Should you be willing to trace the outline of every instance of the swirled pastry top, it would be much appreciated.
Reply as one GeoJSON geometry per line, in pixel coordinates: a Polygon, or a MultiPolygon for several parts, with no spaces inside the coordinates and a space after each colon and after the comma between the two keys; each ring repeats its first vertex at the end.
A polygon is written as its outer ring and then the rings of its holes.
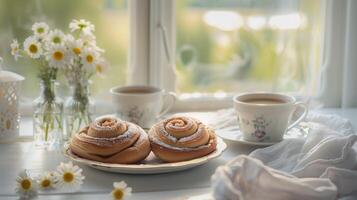
{"type": "Polygon", "coordinates": [[[186,149],[197,148],[208,143],[210,139],[211,135],[213,131],[204,124],[196,119],[189,117],[179,116],[181,117],[172,117],[156,124],[149,132],[149,136],[152,141],[161,145],[165,145],[166,147],[173,148],[186,149]]]}
{"type": "Polygon", "coordinates": [[[114,118],[103,118],[93,122],[87,127],[81,130],[75,137],[79,140],[87,143],[91,143],[100,146],[110,146],[114,143],[121,143],[125,141],[125,139],[131,138],[134,141],[139,137],[140,133],[137,126],[121,120],[114,118]]]}
{"type": "Polygon", "coordinates": [[[97,120],[93,122],[82,130],[72,138],[70,145],[71,151],[82,157],[97,161],[113,163],[135,163],[145,158],[150,152],[150,143],[147,135],[144,130],[135,124],[118,119],[105,117],[97,120]]]}

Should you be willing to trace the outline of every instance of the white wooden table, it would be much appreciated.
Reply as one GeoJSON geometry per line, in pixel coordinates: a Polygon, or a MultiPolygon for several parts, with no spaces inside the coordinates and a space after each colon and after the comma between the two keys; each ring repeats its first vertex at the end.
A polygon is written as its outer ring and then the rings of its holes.
{"type": "MultiPolygon", "coordinates": [[[[39,195],[38,199],[106,199],[110,199],[109,193],[112,189],[112,182],[124,180],[133,190],[132,199],[146,199],[144,200],[154,199],[158,200],[163,199],[184,199],[190,196],[203,194],[210,192],[210,179],[216,168],[240,154],[246,154],[252,151],[255,147],[232,143],[227,142],[227,150],[218,158],[198,167],[184,171],[179,172],[155,175],[135,175],[117,174],[100,171],[80,164],[83,169],[86,178],[80,191],[76,193],[57,193],[54,191],[39,195]]],[[[60,151],[52,151],[50,152],[35,148],[30,141],[17,142],[0,144],[0,199],[16,199],[15,192],[15,178],[22,169],[29,169],[30,174],[36,174],[48,170],[53,170],[59,163],[67,160],[60,151]]],[[[357,128],[357,109],[325,109],[318,112],[338,114],[351,120],[352,124],[357,128]]],[[[195,116],[204,120],[210,117],[210,113],[195,113],[195,116]]]]}

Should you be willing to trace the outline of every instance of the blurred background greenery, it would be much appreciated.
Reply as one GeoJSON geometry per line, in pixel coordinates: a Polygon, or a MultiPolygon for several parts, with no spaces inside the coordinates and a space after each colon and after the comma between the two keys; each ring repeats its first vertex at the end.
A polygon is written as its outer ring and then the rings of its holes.
{"type": "Polygon", "coordinates": [[[267,0],[263,1],[255,0],[181,0],[176,3],[177,42],[177,59],[176,64],[179,79],[177,87],[180,92],[234,92],[255,91],[310,92],[316,88],[317,73],[320,65],[321,43],[322,16],[323,0],[267,0]]]}
{"type": "MultiPolygon", "coordinates": [[[[322,14],[323,0],[176,0],[176,65],[178,77],[177,91],[182,93],[201,92],[213,93],[218,92],[238,92],[258,90],[292,92],[312,92],[316,87],[316,79],[321,61],[321,38],[323,19],[322,14]]],[[[106,50],[105,56],[112,66],[104,79],[98,77],[94,78],[92,92],[97,97],[109,100],[108,89],[115,85],[122,85],[126,83],[129,36],[129,22],[128,3],[124,0],[28,0],[24,1],[0,0],[0,55],[4,57],[6,68],[26,76],[26,81],[23,85],[23,93],[27,100],[31,100],[38,95],[39,88],[34,66],[30,61],[25,59],[15,62],[11,55],[9,46],[13,38],[17,38],[21,43],[31,32],[31,26],[34,22],[41,21],[47,22],[51,28],[59,28],[67,32],[69,22],[73,19],[85,19],[94,23],[96,27],[96,35],[99,46],[106,50]]],[[[67,86],[62,78],[61,93],[65,95],[67,86]]]]}

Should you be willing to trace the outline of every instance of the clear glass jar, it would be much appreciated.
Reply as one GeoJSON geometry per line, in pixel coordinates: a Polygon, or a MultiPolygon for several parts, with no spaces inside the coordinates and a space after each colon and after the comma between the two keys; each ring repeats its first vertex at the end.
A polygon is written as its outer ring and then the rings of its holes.
{"type": "Polygon", "coordinates": [[[95,109],[94,104],[90,97],[90,81],[78,81],[80,82],[73,83],[70,87],[71,95],[65,102],[65,106],[64,110],[65,114],[65,120],[66,130],[64,136],[65,140],[69,139],[82,128],[89,124],[92,120],[95,109]]]}
{"type": "Polygon", "coordinates": [[[60,98],[56,96],[56,88],[58,83],[53,80],[41,80],[40,85],[40,96],[34,100],[33,125],[34,142],[36,146],[45,147],[45,148],[52,147],[60,147],[62,143],[63,139],[62,134],[63,136],[63,102],[60,98]]]}

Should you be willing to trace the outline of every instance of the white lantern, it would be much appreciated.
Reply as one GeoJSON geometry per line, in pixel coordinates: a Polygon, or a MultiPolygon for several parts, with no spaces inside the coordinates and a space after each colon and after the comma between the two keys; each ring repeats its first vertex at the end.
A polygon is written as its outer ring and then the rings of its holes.
{"type": "Polygon", "coordinates": [[[24,80],[24,77],[12,72],[6,71],[1,70],[1,63],[2,61],[0,56],[0,141],[10,140],[18,137],[19,133],[20,116],[18,106],[19,108],[19,94],[20,82],[24,80]]]}

